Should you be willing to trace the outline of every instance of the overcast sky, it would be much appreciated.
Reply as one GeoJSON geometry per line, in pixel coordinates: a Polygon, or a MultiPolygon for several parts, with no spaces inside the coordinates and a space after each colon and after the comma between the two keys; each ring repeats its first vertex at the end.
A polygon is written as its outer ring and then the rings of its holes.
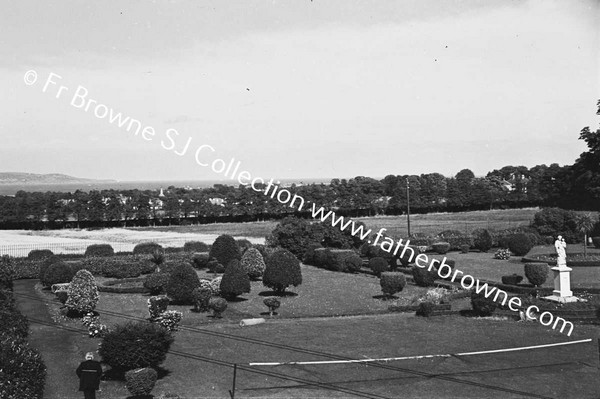
{"type": "Polygon", "coordinates": [[[324,1],[170,1],[10,1],[0,14],[0,83],[4,89],[0,101],[0,171],[67,174],[82,177],[133,180],[219,179],[223,176],[195,163],[193,152],[203,143],[212,146],[216,153],[202,152],[203,161],[237,158],[253,176],[288,178],[373,176],[438,172],[450,177],[466,167],[481,175],[506,165],[571,164],[586,147],[577,135],[583,126],[597,127],[596,102],[600,97],[600,3],[596,1],[446,1],[324,1]],[[157,131],[150,141],[95,116],[92,103],[88,112],[69,104],[78,86],[85,87],[90,98],[157,131]],[[188,153],[180,157],[162,147],[167,129],[177,129],[176,151],[192,138],[188,153]],[[24,73],[35,69],[39,79],[32,85],[24,84],[24,73]],[[49,73],[61,75],[56,84],[42,90],[49,73]],[[60,84],[68,88],[56,98],[60,84]]]}

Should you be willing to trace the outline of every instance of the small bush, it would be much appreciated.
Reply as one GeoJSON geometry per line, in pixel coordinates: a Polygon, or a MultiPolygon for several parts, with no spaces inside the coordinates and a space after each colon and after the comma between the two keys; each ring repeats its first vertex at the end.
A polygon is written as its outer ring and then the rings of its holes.
{"type": "Polygon", "coordinates": [[[186,252],[196,252],[200,253],[205,252],[209,252],[210,248],[209,245],[199,241],[189,241],[184,243],[183,250],[186,252]]]}
{"type": "Polygon", "coordinates": [[[31,250],[28,254],[27,258],[30,260],[42,260],[46,258],[52,257],[54,255],[52,251],[47,249],[43,249],[41,250],[31,250]]]}
{"type": "Polygon", "coordinates": [[[183,314],[178,311],[172,310],[170,311],[165,311],[159,314],[158,316],[154,321],[163,327],[170,332],[174,332],[178,330],[179,323],[181,322],[183,314]]]}
{"type": "Polygon", "coordinates": [[[430,317],[433,313],[435,307],[434,303],[427,301],[425,302],[421,302],[418,307],[416,314],[417,316],[426,317],[430,317]]]}
{"type": "Polygon", "coordinates": [[[527,234],[523,233],[517,233],[508,237],[508,247],[512,253],[513,253],[517,256],[524,256],[533,248],[534,244],[531,239],[527,234]]]}
{"type": "Polygon", "coordinates": [[[249,240],[245,239],[237,239],[236,242],[240,250],[240,254],[243,255],[248,249],[253,247],[253,245],[249,240]]]}
{"type": "Polygon", "coordinates": [[[160,272],[157,272],[147,275],[142,285],[149,290],[151,295],[159,295],[165,292],[165,287],[168,282],[170,277],[169,273],[160,272]]]}
{"type": "Polygon", "coordinates": [[[155,251],[159,251],[164,252],[164,250],[162,246],[156,243],[152,242],[143,242],[145,243],[140,243],[135,246],[133,250],[133,254],[136,255],[152,255],[155,251]]]}
{"type": "Polygon", "coordinates": [[[292,286],[296,287],[302,283],[302,275],[299,261],[292,253],[284,249],[277,251],[267,259],[265,271],[263,275],[263,285],[272,289],[281,294],[285,291],[287,287],[292,286]]]}
{"type": "Polygon", "coordinates": [[[506,260],[510,259],[511,253],[509,249],[498,249],[494,254],[494,258],[497,259],[502,260],[506,260]]]}
{"type": "Polygon", "coordinates": [[[450,249],[450,244],[446,242],[437,242],[432,244],[432,249],[437,253],[442,255],[447,253],[450,249]]]}
{"type": "Polygon", "coordinates": [[[89,257],[97,257],[114,256],[114,250],[111,245],[107,244],[92,244],[87,247],[84,256],[89,257]]]}
{"type": "Polygon", "coordinates": [[[381,273],[389,271],[390,269],[389,263],[384,258],[380,257],[376,257],[371,259],[370,258],[368,265],[375,275],[379,277],[381,273]]]}
{"type": "Polygon", "coordinates": [[[258,250],[254,248],[249,248],[242,257],[240,262],[243,268],[251,280],[258,280],[263,274],[266,267],[264,260],[262,256],[258,250]]]}
{"type": "Polygon", "coordinates": [[[355,273],[361,270],[362,268],[363,262],[360,256],[359,256],[355,253],[352,254],[345,258],[345,264],[347,272],[351,273],[355,273]]]}
{"type": "Polygon", "coordinates": [[[243,268],[238,260],[234,259],[228,265],[222,277],[220,287],[221,295],[226,298],[232,299],[244,293],[250,293],[250,279],[245,269],[243,268]]]}
{"type": "Polygon", "coordinates": [[[192,258],[192,262],[195,268],[199,269],[203,269],[208,267],[208,262],[209,264],[210,257],[208,252],[198,252],[193,254],[192,258]]]}
{"type": "Polygon", "coordinates": [[[152,368],[139,368],[141,369],[130,370],[125,373],[125,385],[130,394],[136,396],[148,396],[154,387],[158,376],[157,372],[152,368]]]}
{"type": "Polygon", "coordinates": [[[515,273],[515,274],[503,276],[501,278],[502,283],[508,285],[517,285],[523,280],[523,276],[521,276],[515,273]]]}
{"type": "Polygon", "coordinates": [[[361,269],[362,261],[355,251],[350,249],[340,249],[318,248],[314,250],[313,265],[324,268],[328,270],[343,272],[354,272],[361,269]]]}
{"type": "Polygon", "coordinates": [[[280,302],[278,299],[270,297],[263,300],[263,303],[268,307],[270,316],[273,316],[274,312],[280,307],[280,302]]]}
{"type": "Polygon", "coordinates": [[[213,244],[210,251],[210,257],[215,259],[221,264],[225,266],[229,264],[230,261],[235,259],[240,261],[241,257],[240,250],[234,238],[229,235],[225,234],[218,237],[213,244]]]}
{"type": "Polygon", "coordinates": [[[544,284],[548,276],[549,272],[549,267],[547,263],[531,262],[533,263],[526,263],[524,267],[525,275],[531,284],[538,287],[544,284]]]}
{"type": "Polygon", "coordinates": [[[125,371],[138,368],[151,367],[157,367],[166,359],[166,355],[173,341],[173,336],[163,327],[159,325],[147,322],[128,322],[128,323],[116,326],[104,336],[98,351],[101,357],[103,362],[115,369],[125,371]]]}
{"type": "Polygon", "coordinates": [[[487,299],[484,294],[479,294],[472,292],[471,296],[471,300],[472,308],[475,314],[482,317],[489,316],[493,313],[497,306],[497,304],[490,295],[487,299]]]}
{"type": "Polygon", "coordinates": [[[44,287],[49,287],[55,284],[62,283],[66,283],[70,282],[74,275],[69,265],[64,262],[57,262],[59,263],[54,263],[47,267],[41,282],[44,287]]]}
{"type": "Polygon", "coordinates": [[[211,259],[207,264],[208,270],[211,273],[219,274],[224,273],[225,269],[225,266],[220,263],[215,259],[211,259]]]}
{"type": "Polygon", "coordinates": [[[227,302],[225,299],[216,297],[217,298],[211,298],[209,301],[209,307],[212,311],[213,309],[213,314],[215,318],[222,318],[222,314],[227,308],[227,302]]]}
{"type": "Polygon", "coordinates": [[[482,252],[488,252],[492,247],[493,242],[492,237],[487,229],[478,229],[472,232],[474,239],[474,247],[482,252]]]}
{"type": "Polygon", "coordinates": [[[200,282],[197,274],[191,265],[184,263],[180,263],[173,271],[170,275],[169,280],[165,288],[165,290],[169,298],[176,304],[193,304],[193,298],[192,293],[194,289],[200,286],[200,282]]]}
{"type": "Polygon", "coordinates": [[[208,286],[201,286],[194,289],[192,293],[194,305],[194,311],[199,312],[205,312],[209,310],[209,301],[212,296],[212,290],[210,287],[210,281],[208,286]]]}
{"type": "Polygon", "coordinates": [[[168,297],[164,296],[153,296],[147,300],[149,315],[150,313],[150,320],[153,321],[157,320],[159,316],[167,310],[170,301],[168,297]]]}
{"type": "Polygon", "coordinates": [[[67,291],[68,295],[68,298],[65,304],[69,310],[78,313],[83,313],[92,312],[95,308],[99,298],[98,291],[93,275],[88,270],[81,270],[76,273],[71,282],[67,291]]]}
{"type": "Polygon", "coordinates": [[[317,243],[313,243],[309,245],[308,246],[302,258],[302,261],[304,264],[316,266],[318,265],[315,263],[315,250],[319,249],[324,247],[321,244],[317,243]]]}
{"type": "Polygon", "coordinates": [[[470,245],[464,244],[466,245],[462,245],[460,248],[461,253],[465,254],[468,253],[469,253],[470,249],[470,245]]]}
{"type": "Polygon", "coordinates": [[[210,286],[212,293],[213,296],[220,296],[221,294],[220,290],[220,286],[222,279],[222,277],[220,276],[210,280],[210,286]]]}
{"type": "Polygon", "coordinates": [[[435,280],[437,276],[437,273],[428,271],[426,268],[422,268],[415,266],[412,269],[412,274],[416,285],[423,287],[429,287],[435,285],[435,280]]]}
{"type": "Polygon", "coordinates": [[[406,284],[406,279],[403,273],[397,272],[381,272],[380,282],[381,288],[383,293],[388,296],[392,296],[396,293],[402,291],[406,284]]]}

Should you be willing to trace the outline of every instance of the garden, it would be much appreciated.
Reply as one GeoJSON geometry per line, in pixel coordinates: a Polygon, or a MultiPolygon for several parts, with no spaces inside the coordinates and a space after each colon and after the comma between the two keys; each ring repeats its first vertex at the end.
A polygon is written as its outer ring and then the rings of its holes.
{"type": "MultiPolygon", "coordinates": [[[[519,315],[432,273],[414,265],[414,260],[402,254],[393,255],[338,230],[291,217],[278,224],[262,246],[222,233],[213,243],[189,242],[182,248],[164,248],[154,243],[138,244],[131,253],[115,253],[109,244],[91,245],[83,256],[57,256],[47,251],[32,251],[26,259],[3,258],[2,265],[6,281],[30,279],[33,293],[24,293],[22,281],[17,282],[23,300],[37,301],[53,321],[47,328],[59,329],[69,343],[69,362],[49,362],[47,390],[65,396],[64,385],[55,381],[57,370],[76,363],[83,350],[96,349],[106,370],[102,390],[109,397],[153,395],[157,397],[224,396],[230,376],[214,370],[250,360],[286,360],[310,346],[315,350],[300,357],[312,359],[316,353],[357,355],[344,346],[344,341],[356,349],[362,344],[372,349],[370,356],[385,356],[400,327],[412,332],[408,342],[421,335],[441,344],[446,351],[451,342],[431,334],[430,327],[439,324],[460,343],[457,334],[481,330],[483,337],[471,337],[479,346],[490,347],[490,341],[483,338],[493,329],[498,338],[493,344],[519,336],[524,342],[537,342],[536,334],[558,339],[560,334],[536,323],[518,323],[519,315]],[[185,367],[186,358],[202,362],[200,375],[185,367]],[[251,320],[260,324],[240,330],[242,322],[251,320]],[[374,325],[389,329],[389,334],[373,331],[374,325]],[[337,328],[342,330],[328,335],[320,331],[337,328]],[[372,343],[373,334],[388,337],[372,343]]],[[[549,267],[541,258],[532,263],[521,263],[522,256],[551,253],[550,240],[532,227],[499,231],[477,230],[468,235],[450,229],[433,236],[412,236],[411,250],[439,260],[446,258],[449,266],[501,287],[527,304],[539,304],[541,309],[571,312],[577,325],[574,336],[583,336],[593,331],[598,303],[598,275],[594,267],[575,268],[572,274],[573,285],[588,302],[573,304],[571,309],[549,304],[537,298],[552,288],[549,267]]],[[[282,388],[283,376],[259,384],[247,375],[243,379],[249,396],[266,394],[270,383],[287,393],[304,387],[282,388]]],[[[400,340],[401,353],[436,353],[443,349],[419,345],[410,347],[400,340]]],[[[297,370],[290,372],[294,378],[311,378],[297,370]]],[[[43,345],[44,337],[36,335],[32,342],[43,345]]],[[[349,376],[363,373],[352,369],[349,376]]],[[[590,256],[600,251],[590,248],[590,256]]]]}

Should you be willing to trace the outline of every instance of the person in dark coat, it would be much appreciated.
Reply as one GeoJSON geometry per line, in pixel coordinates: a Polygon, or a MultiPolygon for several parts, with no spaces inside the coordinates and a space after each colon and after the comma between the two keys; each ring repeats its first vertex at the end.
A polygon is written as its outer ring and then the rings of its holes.
{"type": "Polygon", "coordinates": [[[76,371],[76,373],[80,380],[79,387],[79,391],[84,391],[84,399],[96,399],[95,391],[99,389],[100,382],[100,378],[102,374],[102,370],[100,362],[93,360],[94,356],[92,352],[88,352],[85,356],[85,361],[81,362],[76,371]]]}

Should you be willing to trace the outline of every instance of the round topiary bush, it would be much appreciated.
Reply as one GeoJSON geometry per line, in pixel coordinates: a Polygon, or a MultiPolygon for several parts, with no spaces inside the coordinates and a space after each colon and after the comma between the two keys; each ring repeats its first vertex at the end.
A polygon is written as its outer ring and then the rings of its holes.
{"type": "Polygon", "coordinates": [[[130,370],[125,373],[125,385],[130,394],[136,396],[148,396],[154,387],[158,376],[157,372],[152,368],[147,367],[133,370],[130,370]]]}
{"type": "Polygon", "coordinates": [[[350,273],[355,273],[361,270],[362,268],[363,262],[361,258],[358,254],[351,254],[344,259],[344,262],[346,267],[346,271],[350,273]]]}
{"type": "Polygon", "coordinates": [[[517,285],[523,280],[523,276],[522,276],[515,273],[511,275],[502,276],[501,279],[502,283],[508,285],[517,285]]]}
{"type": "Polygon", "coordinates": [[[512,253],[513,253],[517,256],[524,256],[533,248],[534,244],[528,234],[522,233],[517,233],[509,236],[507,240],[508,247],[512,253]]]}
{"type": "Polygon", "coordinates": [[[369,267],[377,277],[381,275],[381,273],[386,272],[390,270],[390,268],[389,264],[387,260],[381,257],[375,257],[370,259],[368,265],[369,267]]]}
{"type": "Polygon", "coordinates": [[[469,253],[470,249],[470,245],[466,244],[462,245],[461,245],[460,249],[461,253],[465,254],[468,253],[469,253]]]}
{"type": "Polygon", "coordinates": [[[92,244],[87,247],[85,253],[85,257],[99,257],[114,256],[114,250],[111,245],[107,244],[92,244]]]}
{"type": "Polygon", "coordinates": [[[254,248],[249,248],[244,254],[241,259],[241,263],[242,267],[246,272],[251,280],[258,280],[263,274],[266,267],[264,260],[262,256],[258,250],[254,248]]]}
{"type": "Polygon", "coordinates": [[[151,295],[159,295],[165,292],[165,287],[169,281],[170,275],[169,273],[161,272],[155,272],[147,275],[142,285],[149,290],[151,295]]]}
{"type": "Polygon", "coordinates": [[[60,261],[49,265],[45,271],[43,278],[41,282],[44,287],[49,287],[53,285],[53,284],[66,283],[70,282],[73,277],[73,272],[70,266],[64,262],[60,261]]]}
{"type": "Polygon", "coordinates": [[[199,241],[189,241],[184,243],[183,250],[186,252],[198,252],[200,253],[205,252],[209,252],[210,248],[209,245],[199,241]]]}
{"type": "Polygon", "coordinates": [[[406,284],[406,279],[403,273],[397,272],[382,272],[380,278],[380,283],[382,291],[386,296],[392,296],[396,293],[402,291],[406,284]]]}
{"type": "Polygon", "coordinates": [[[164,250],[162,246],[156,243],[152,242],[143,242],[145,243],[140,243],[135,246],[133,250],[133,254],[135,255],[142,254],[150,255],[154,253],[155,251],[159,251],[164,252],[164,250]]]}
{"type": "Polygon", "coordinates": [[[222,318],[222,313],[226,310],[228,305],[226,300],[222,298],[216,297],[214,297],[209,300],[209,308],[214,311],[213,312],[213,316],[216,318],[222,318]]]}
{"type": "Polygon", "coordinates": [[[451,247],[449,243],[445,242],[435,242],[437,243],[433,243],[432,246],[433,251],[434,251],[439,254],[445,254],[449,251],[451,247]]]}
{"type": "Polygon", "coordinates": [[[484,294],[472,292],[471,296],[471,300],[472,308],[475,314],[482,317],[489,316],[493,313],[497,306],[497,304],[490,295],[487,299],[484,294]]]}
{"type": "Polygon", "coordinates": [[[113,327],[103,338],[98,351],[103,361],[114,369],[124,371],[140,368],[149,367],[156,367],[164,361],[174,339],[172,335],[163,327],[157,324],[146,322],[130,322],[113,327]]]}
{"type": "Polygon", "coordinates": [[[200,286],[200,282],[198,276],[192,266],[186,263],[180,263],[173,270],[165,287],[165,292],[174,304],[193,304],[193,297],[192,293],[194,289],[200,286]]]}
{"type": "Polygon", "coordinates": [[[269,314],[271,317],[280,306],[280,301],[276,298],[274,298],[270,297],[263,300],[263,303],[268,307],[269,311],[269,314]]]}
{"type": "Polygon", "coordinates": [[[41,260],[50,257],[54,255],[52,251],[47,249],[44,249],[40,250],[31,250],[28,254],[27,258],[30,260],[41,260]]]}
{"type": "Polygon", "coordinates": [[[524,266],[525,275],[531,284],[538,287],[544,284],[548,276],[549,272],[549,267],[547,263],[535,262],[530,263],[526,263],[524,266]]]}
{"type": "Polygon", "coordinates": [[[244,293],[250,293],[250,280],[246,271],[238,260],[234,259],[228,265],[222,277],[220,287],[221,295],[228,299],[232,299],[244,293]]]}
{"type": "Polygon", "coordinates": [[[193,254],[192,258],[192,262],[194,266],[198,269],[203,269],[208,267],[208,264],[210,260],[210,257],[208,252],[198,252],[193,254]]]}
{"type": "Polygon", "coordinates": [[[240,250],[234,238],[229,235],[225,234],[218,237],[213,244],[210,251],[210,257],[215,259],[221,264],[225,266],[229,264],[230,261],[235,259],[240,261],[241,257],[240,250]]]}
{"type": "Polygon", "coordinates": [[[98,291],[94,277],[89,271],[84,269],[78,271],[73,278],[67,290],[67,299],[65,305],[69,310],[80,314],[92,312],[95,308],[99,298],[98,291]]]}
{"type": "Polygon", "coordinates": [[[263,285],[274,290],[279,294],[283,294],[288,286],[292,286],[296,287],[302,283],[302,275],[299,261],[289,250],[281,249],[272,254],[267,260],[266,267],[263,277],[263,285]]]}
{"type": "Polygon", "coordinates": [[[437,274],[429,271],[425,268],[422,268],[415,266],[412,269],[412,274],[416,285],[423,287],[429,287],[434,285],[437,274]]]}
{"type": "Polygon", "coordinates": [[[482,252],[488,252],[492,247],[493,241],[491,235],[487,229],[478,229],[472,232],[474,239],[474,247],[482,252]]]}
{"type": "Polygon", "coordinates": [[[429,317],[432,315],[435,308],[435,304],[431,302],[427,301],[425,302],[421,302],[418,307],[416,311],[416,315],[418,316],[425,317],[429,317]]]}

